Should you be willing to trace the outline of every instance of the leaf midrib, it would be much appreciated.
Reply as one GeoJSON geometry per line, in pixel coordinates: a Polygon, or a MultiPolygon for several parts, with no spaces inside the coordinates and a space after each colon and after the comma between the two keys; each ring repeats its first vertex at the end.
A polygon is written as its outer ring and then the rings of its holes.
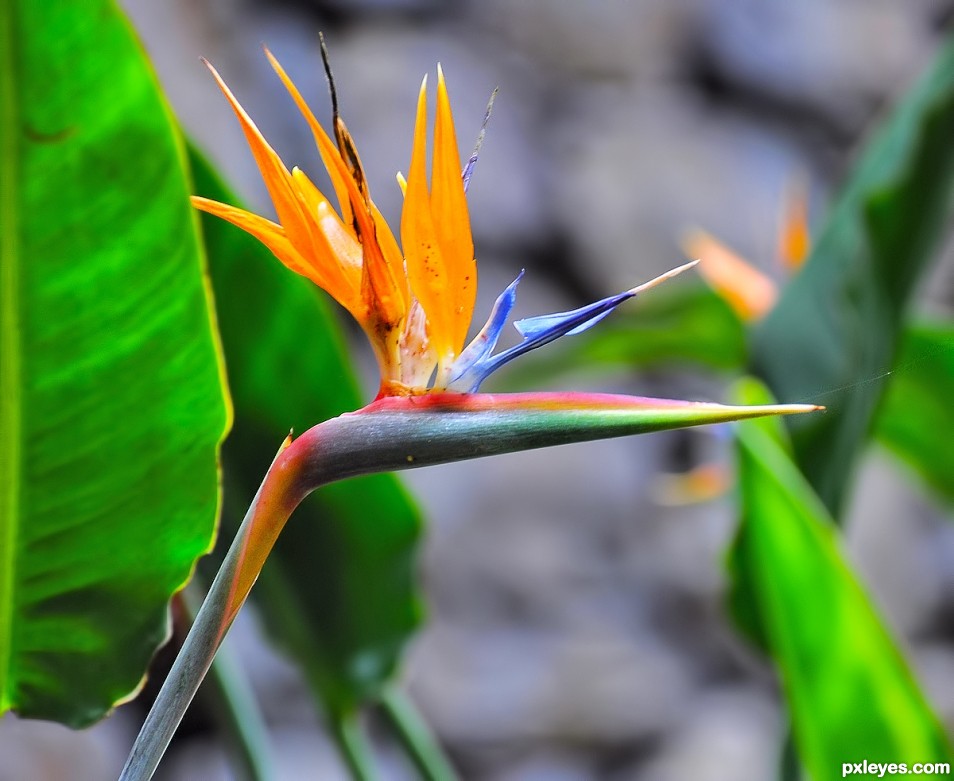
{"type": "Polygon", "coordinates": [[[0,231],[0,714],[13,705],[11,668],[15,570],[20,501],[21,439],[21,400],[20,387],[21,365],[20,312],[20,274],[18,250],[19,224],[16,199],[18,130],[18,120],[15,69],[14,3],[9,0],[0,0],[0,226],[5,226],[0,231]]]}

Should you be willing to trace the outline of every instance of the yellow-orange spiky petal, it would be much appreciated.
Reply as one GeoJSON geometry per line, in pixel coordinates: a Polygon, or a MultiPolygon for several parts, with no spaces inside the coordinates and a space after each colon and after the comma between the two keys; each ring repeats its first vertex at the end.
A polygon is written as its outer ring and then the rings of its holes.
{"type": "Polygon", "coordinates": [[[308,228],[306,219],[291,183],[291,176],[277,154],[264,138],[257,127],[213,66],[207,61],[203,60],[229,103],[239,122],[260,171],[276,210],[278,219],[292,244],[301,249],[313,243],[313,237],[308,228]]]}
{"type": "MultiPolygon", "coordinates": [[[[293,83],[276,59],[265,49],[269,60],[311,128],[320,154],[327,168],[341,205],[343,221],[347,224],[350,217],[354,233],[363,248],[362,290],[369,308],[380,323],[389,327],[398,325],[405,317],[409,303],[402,262],[396,268],[379,246],[375,221],[371,214],[371,206],[365,183],[354,180],[355,173],[343,159],[338,149],[318,122],[293,83]]],[[[341,122],[340,132],[352,150],[355,145],[341,122]]]]}
{"type": "Polygon", "coordinates": [[[336,114],[333,118],[333,128],[339,153],[366,204],[370,202],[370,197],[366,177],[353,139],[344,121],[336,114]]]}
{"type": "Polygon", "coordinates": [[[448,304],[448,320],[451,330],[452,345],[455,352],[461,351],[469,326],[476,297],[476,266],[466,198],[461,175],[461,165],[449,98],[442,69],[438,64],[437,108],[435,124],[432,181],[430,195],[431,213],[438,236],[447,278],[448,304]]]}
{"type": "Polygon", "coordinates": [[[322,286],[347,309],[353,313],[362,311],[360,297],[360,288],[362,253],[361,247],[352,234],[345,229],[339,217],[325,197],[302,171],[297,167],[292,170],[293,183],[308,211],[313,228],[317,234],[317,241],[324,253],[320,261],[329,284],[322,286]]]}
{"type": "Polygon", "coordinates": [[[370,212],[371,206],[350,174],[345,163],[327,135],[316,137],[324,160],[329,160],[345,183],[354,219],[355,234],[362,246],[364,254],[362,268],[363,274],[367,279],[366,287],[372,296],[380,319],[388,324],[396,324],[405,317],[409,303],[403,265],[392,265],[396,258],[390,259],[383,253],[379,244],[375,222],[370,212]]]}
{"type": "Polygon", "coordinates": [[[278,61],[265,46],[264,51],[271,65],[287,90],[312,131],[317,146],[332,183],[338,202],[344,224],[353,232],[353,217],[346,179],[347,175],[343,176],[340,167],[327,156],[329,150],[334,150],[334,156],[340,158],[338,151],[293,82],[278,61]]]}
{"type": "Polygon", "coordinates": [[[375,227],[378,243],[388,265],[392,270],[402,270],[400,274],[395,273],[397,285],[403,283],[405,299],[410,303],[410,293],[405,272],[403,272],[404,264],[403,254],[392,230],[376,205],[371,201],[370,208],[375,227]]]}
{"type": "Polygon", "coordinates": [[[449,284],[439,238],[434,224],[427,184],[426,159],[426,77],[421,86],[417,108],[411,159],[408,171],[401,223],[401,237],[406,261],[408,278],[412,291],[426,313],[432,346],[441,364],[448,360],[454,353],[453,337],[447,315],[448,307],[449,284]]]}
{"type": "Polygon", "coordinates": [[[199,196],[191,196],[191,203],[196,208],[230,222],[255,237],[271,250],[281,262],[293,271],[312,280],[321,285],[309,263],[292,245],[281,226],[267,219],[233,206],[199,196]]]}

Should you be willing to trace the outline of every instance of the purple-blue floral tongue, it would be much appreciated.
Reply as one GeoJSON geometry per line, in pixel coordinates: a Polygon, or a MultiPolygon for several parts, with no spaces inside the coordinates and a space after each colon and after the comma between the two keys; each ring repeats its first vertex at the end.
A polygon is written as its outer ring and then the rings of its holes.
{"type": "Polygon", "coordinates": [[[496,355],[492,355],[502,330],[516,302],[516,289],[524,271],[498,297],[486,324],[454,363],[447,389],[472,394],[488,376],[502,366],[517,357],[566,335],[579,334],[596,324],[626,300],[694,266],[699,261],[692,261],[634,288],[574,310],[526,318],[514,322],[515,327],[523,338],[520,343],[496,355]]]}

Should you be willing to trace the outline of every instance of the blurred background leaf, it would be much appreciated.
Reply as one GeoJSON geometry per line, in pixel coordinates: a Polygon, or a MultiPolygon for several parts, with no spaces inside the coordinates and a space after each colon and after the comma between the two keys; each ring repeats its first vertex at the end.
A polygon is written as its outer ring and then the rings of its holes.
{"type": "Polygon", "coordinates": [[[92,723],[136,688],[152,654],[168,633],[168,598],[187,581],[196,559],[210,547],[218,510],[217,448],[229,417],[194,216],[190,213],[182,147],[154,77],[124,17],[109,0],[80,4],[58,0],[13,0],[0,4],[0,492],[0,709],[81,726],[92,723]]]}
{"type": "MultiPolygon", "coordinates": [[[[377,697],[396,668],[402,648],[421,621],[421,602],[415,576],[415,561],[421,518],[413,502],[394,475],[374,475],[325,486],[306,501],[283,531],[252,595],[269,630],[299,663],[325,710],[338,717],[377,697]]],[[[203,214],[203,229],[236,412],[236,423],[223,451],[226,468],[226,527],[234,531],[266,471],[277,444],[290,428],[299,433],[322,421],[364,405],[347,357],[338,322],[330,306],[311,282],[288,271],[255,239],[221,220],[203,214]]],[[[228,203],[239,203],[194,148],[190,154],[196,193],[228,203]]]]}
{"type": "MultiPolygon", "coordinates": [[[[775,420],[738,423],[739,480],[743,511],[739,556],[744,556],[750,596],[757,606],[764,638],[781,673],[800,757],[814,779],[839,778],[843,762],[881,763],[951,761],[952,755],[942,729],[923,696],[905,660],[840,551],[836,526],[786,450],[782,426],[775,420]]],[[[772,400],[764,389],[752,382],[741,389],[746,403],[766,403],[772,400]]]]}
{"type": "Polygon", "coordinates": [[[877,437],[945,501],[954,503],[954,451],[950,436],[954,429],[954,325],[947,322],[918,322],[904,331],[898,361],[876,419],[875,432],[877,437]]]}
{"type": "MultiPolygon", "coordinates": [[[[903,98],[868,145],[827,220],[807,264],[783,290],[779,303],[753,334],[754,367],[781,399],[824,402],[829,411],[804,424],[792,423],[794,458],[829,512],[814,508],[812,490],[791,478],[785,489],[803,505],[795,514],[771,478],[783,479],[788,455],[782,440],[761,441],[770,427],[739,429],[761,432],[741,441],[742,520],[728,559],[733,582],[728,605],[742,631],[771,654],[783,678],[801,760],[817,779],[835,773],[838,757],[919,761],[918,744],[936,744],[943,734],[898,651],[845,565],[831,561],[838,551],[825,554],[793,539],[783,543],[786,523],[797,533],[796,518],[840,516],[854,480],[854,464],[866,446],[882,392],[919,363],[901,355],[898,364],[904,367],[886,383],[881,381],[893,365],[910,295],[918,279],[935,257],[950,207],[954,157],[949,141],[954,129],[954,40],[949,42],[920,82],[903,98]],[[757,522],[780,536],[774,549],[761,543],[757,522]],[[885,704],[859,709],[868,689],[885,704]]],[[[929,379],[915,374],[898,402],[893,389],[877,420],[896,441],[924,425],[911,405],[916,389],[930,396],[929,379]]],[[[937,425],[936,405],[943,397],[924,407],[924,418],[937,425]]],[[[928,455],[925,441],[918,456],[928,455]]]]}
{"type": "Polygon", "coordinates": [[[829,413],[792,424],[796,460],[828,508],[837,518],[851,485],[854,464],[866,439],[884,384],[863,381],[881,375],[893,367],[902,320],[914,285],[933,258],[949,214],[954,171],[954,42],[950,38],[927,73],[898,103],[886,124],[868,145],[828,219],[804,268],[786,287],[778,304],[754,334],[754,372],[767,380],[775,396],[785,402],[813,401],[821,392],[829,413]]]}

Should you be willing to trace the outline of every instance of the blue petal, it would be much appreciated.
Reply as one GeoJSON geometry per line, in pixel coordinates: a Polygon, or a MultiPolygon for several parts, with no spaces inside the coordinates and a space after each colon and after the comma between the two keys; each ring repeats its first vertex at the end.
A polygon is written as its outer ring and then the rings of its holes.
{"type": "MultiPolygon", "coordinates": [[[[469,376],[474,368],[485,363],[496,346],[502,331],[516,302],[516,289],[525,272],[522,269],[516,278],[497,298],[486,323],[478,334],[458,357],[451,368],[449,387],[468,383],[465,376],[469,376]]],[[[483,378],[484,374],[477,381],[477,385],[483,378]]]]}
{"type": "Polygon", "coordinates": [[[487,325],[458,359],[448,387],[453,390],[475,392],[486,377],[505,364],[523,354],[555,340],[564,335],[581,333],[596,324],[622,303],[635,295],[632,289],[575,310],[522,319],[513,323],[523,338],[522,342],[495,356],[490,355],[499,337],[500,331],[515,302],[518,277],[498,299],[487,325]]]}
{"type": "Polygon", "coordinates": [[[514,322],[514,326],[524,338],[533,339],[545,338],[548,334],[556,333],[555,339],[563,335],[575,335],[588,329],[610,314],[619,304],[634,295],[628,291],[575,310],[521,319],[514,322]],[[566,324],[579,323],[569,330],[565,330],[566,324]]]}

